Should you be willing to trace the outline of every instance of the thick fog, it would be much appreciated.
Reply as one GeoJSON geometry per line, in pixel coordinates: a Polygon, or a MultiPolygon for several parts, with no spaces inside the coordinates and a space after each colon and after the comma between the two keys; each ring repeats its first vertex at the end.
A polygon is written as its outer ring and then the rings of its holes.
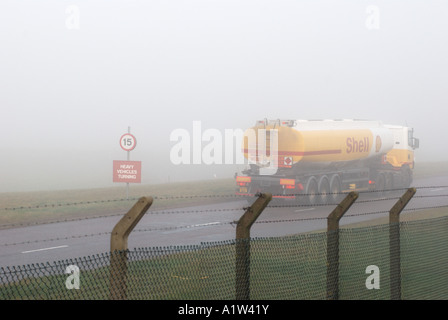
{"type": "Polygon", "coordinates": [[[175,129],[184,129],[193,136],[193,121],[200,122],[202,131],[213,129],[223,133],[227,129],[246,129],[260,119],[315,119],[350,118],[380,120],[388,124],[413,126],[421,144],[416,153],[416,161],[448,161],[448,150],[443,143],[447,136],[448,76],[448,1],[357,1],[335,0],[293,1],[235,0],[35,1],[2,0],[0,4],[0,138],[1,146],[0,169],[0,192],[104,187],[121,185],[112,182],[112,160],[126,160],[127,154],[119,145],[120,137],[130,129],[137,140],[137,146],[130,154],[130,159],[142,161],[142,184],[231,177],[241,164],[173,164],[169,152],[176,143],[169,139],[175,129]]]}

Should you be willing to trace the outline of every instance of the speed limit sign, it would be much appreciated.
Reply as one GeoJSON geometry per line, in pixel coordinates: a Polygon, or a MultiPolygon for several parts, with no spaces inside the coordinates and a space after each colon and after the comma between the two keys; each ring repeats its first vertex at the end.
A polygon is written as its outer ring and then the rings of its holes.
{"type": "Polygon", "coordinates": [[[126,151],[130,151],[134,149],[136,145],[136,139],[132,134],[128,133],[127,133],[123,135],[122,136],[120,139],[120,145],[122,149],[126,151]]]}

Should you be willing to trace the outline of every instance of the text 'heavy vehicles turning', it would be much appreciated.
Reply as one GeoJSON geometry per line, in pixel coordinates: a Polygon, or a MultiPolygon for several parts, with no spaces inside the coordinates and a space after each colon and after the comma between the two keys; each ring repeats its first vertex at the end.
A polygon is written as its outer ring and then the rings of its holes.
{"type": "Polygon", "coordinates": [[[319,203],[335,203],[341,199],[341,194],[355,190],[388,190],[408,187],[412,181],[414,165],[414,151],[420,143],[413,135],[413,129],[405,126],[385,125],[379,121],[357,120],[267,120],[256,121],[255,126],[247,130],[244,135],[243,148],[244,156],[249,160],[249,168],[236,177],[237,194],[250,196],[260,192],[271,192],[274,198],[304,199],[311,205],[319,203]]]}

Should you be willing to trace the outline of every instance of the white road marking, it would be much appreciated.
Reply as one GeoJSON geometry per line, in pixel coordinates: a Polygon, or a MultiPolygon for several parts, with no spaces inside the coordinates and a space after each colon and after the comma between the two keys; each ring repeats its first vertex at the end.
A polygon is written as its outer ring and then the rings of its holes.
{"type": "Polygon", "coordinates": [[[314,206],[313,208],[302,209],[296,210],[294,211],[297,212],[310,211],[315,210],[314,206]]]}
{"type": "Polygon", "coordinates": [[[202,226],[215,225],[221,223],[219,222],[212,222],[210,223],[199,224],[188,226],[189,227],[197,227],[202,226]]]}
{"type": "Polygon", "coordinates": [[[20,253],[26,254],[24,253],[29,253],[41,251],[51,250],[55,249],[64,248],[68,247],[68,245],[64,245],[62,246],[52,247],[39,249],[26,251],[20,253]]]}
{"type": "Polygon", "coordinates": [[[222,223],[220,222],[212,222],[210,223],[199,224],[191,225],[181,226],[177,228],[179,229],[173,230],[162,232],[164,234],[176,233],[179,232],[186,231],[191,228],[198,227],[213,225],[216,225],[222,223]]]}
{"type": "Polygon", "coordinates": [[[429,191],[431,192],[435,192],[445,190],[445,188],[436,188],[438,189],[433,189],[429,191]]]}

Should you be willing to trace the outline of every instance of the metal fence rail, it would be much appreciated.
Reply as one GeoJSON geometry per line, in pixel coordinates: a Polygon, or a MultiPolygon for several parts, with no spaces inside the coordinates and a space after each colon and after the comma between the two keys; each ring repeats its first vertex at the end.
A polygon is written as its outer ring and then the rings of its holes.
{"type": "MultiPolygon", "coordinates": [[[[204,243],[200,245],[145,248],[128,251],[127,282],[127,299],[167,300],[172,299],[191,300],[231,300],[236,299],[236,241],[204,243]]],[[[250,268],[250,299],[307,299],[318,300],[327,298],[327,232],[315,233],[284,237],[251,239],[250,268]]],[[[46,300],[109,299],[110,289],[110,253],[105,253],[87,257],[44,264],[29,265],[0,269],[0,299],[42,299],[46,300]],[[79,267],[79,289],[69,287],[75,274],[67,271],[69,266],[79,267]]],[[[402,289],[402,299],[448,299],[448,272],[444,266],[448,260],[448,216],[426,220],[400,223],[401,259],[400,285],[402,289]]],[[[339,299],[391,299],[391,287],[389,245],[389,224],[369,227],[339,230],[339,299]],[[371,274],[366,271],[369,266],[375,266],[379,269],[378,289],[367,287],[371,274]]]]}
{"type": "MultiPolygon", "coordinates": [[[[235,239],[230,241],[206,242],[196,245],[140,248],[131,250],[127,249],[127,237],[152,202],[152,198],[141,198],[109,234],[111,238],[111,252],[86,257],[49,263],[0,268],[0,299],[84,300],[97,299],[193,300],[276,299],[280,300],[367,299],[448,299],[448,271],[444,267],[448,259],[448,216],[414,221],[400,222],[400,213],[416,192],[415,188],[409,188],[404,195],[386,199],[398,201],[389,212],[390,223],[358,228],[339,228],[339,220],[344,219],[344,214],[358,198],[357,193],[351,193],[338,205],[328,217],[328,231],[278,237],[250,237],[250,229],[267,206],[272,197],[268,194],[259,194],[257,199],[250,207],[244,208],[245,212],[239,221],[228,221],[236,226],[235,239]]],[[[260,221],[260,223],[274,223],[279,222],[275,219],[260,221]]],[[[292,221],[307,220],[299,218],[292,221]]]]}

